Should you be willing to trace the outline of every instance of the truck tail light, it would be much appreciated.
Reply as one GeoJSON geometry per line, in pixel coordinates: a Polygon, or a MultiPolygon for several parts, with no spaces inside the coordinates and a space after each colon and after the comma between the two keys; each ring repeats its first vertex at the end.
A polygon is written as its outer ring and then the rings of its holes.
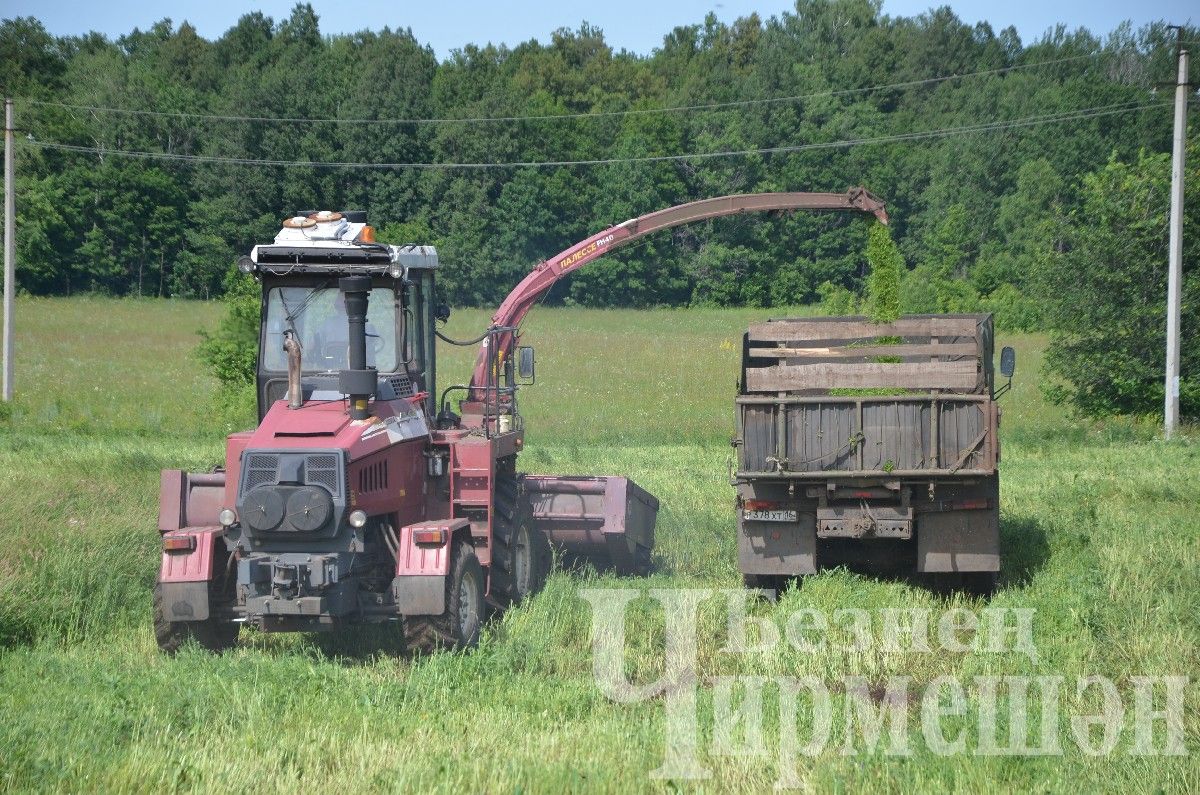
{"type": "Polygon", "coordinates": [[[759,511],[776,510],[780,508],[781,504],[775,501],[761,500],[746,500],[744,503],[744,509],[748,511],[759,511]]]}
{"type": "Polygon", "coordinates": [[[975,499],[960,500],[949,503],[949,509],[954,510],[981,510],[990,508],[990,500],[986,498],[977,498],[975,499]]]}
{"type": "Polygon", "coordinates": [[[412,536],[414,543],[418,544],[435,545],[440,546],[444,544],[446,539],[446,530],[443,528],[435,528],[431,529],[418,529],[414,530],[412,536]]]}
{"type": "Polygon", "coordinates": [[[194,536],[189,535],[183,536],[164,536],[162,540],[162,544],[164,552],[192,552],[196,547],[196,540],[194,536]]]}

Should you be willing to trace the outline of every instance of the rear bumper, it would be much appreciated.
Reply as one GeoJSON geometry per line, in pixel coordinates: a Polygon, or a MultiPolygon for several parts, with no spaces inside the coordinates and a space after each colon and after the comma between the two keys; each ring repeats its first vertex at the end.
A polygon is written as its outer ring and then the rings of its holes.
{"type": "Polygon", "coordinates": [[[846,564],[871,570],[896,569],[923,572],[994,572],[1000,569],[998,478],[992,477],[948,482],[897,483],[863,482],[845,491],[824,486],[801,488],[771,478],[739,484],[737,507],[739,568],[745,574],[788,575],[811,574],[825,566],[846,564]],[[784,512],[795,511],[796,521],[756,521],[747,519],[742,507],[749,501],[784,512]]]}

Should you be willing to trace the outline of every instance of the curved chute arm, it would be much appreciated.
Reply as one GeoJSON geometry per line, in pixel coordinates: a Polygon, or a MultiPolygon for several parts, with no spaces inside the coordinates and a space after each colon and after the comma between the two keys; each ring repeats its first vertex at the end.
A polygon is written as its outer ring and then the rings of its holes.
{"type": "MultiPolygon", "coordinates": [[[[492,317],[492,328],[517,327],[530,309],[559,279],[614,250],[654,232],[693,222],[748,212],[803,210],[826,211],[856,211],[874,214],[884,224],[888,221],[884,203],[860,186],[845,193],[817,193],[795,192],[728,195],[679,205],[628,220],[597,233],[537,265],[509,294],[492,317]]],[[[477,388],[486,383],[489,365],[494,364],[498,372],[504,359],[510,355],[514,341],[513,333],[493,335],[496,351],[489,351],[489,341],[485,339],[479,351],[471,381],[471,399],[480,400],[477,388]]]]}

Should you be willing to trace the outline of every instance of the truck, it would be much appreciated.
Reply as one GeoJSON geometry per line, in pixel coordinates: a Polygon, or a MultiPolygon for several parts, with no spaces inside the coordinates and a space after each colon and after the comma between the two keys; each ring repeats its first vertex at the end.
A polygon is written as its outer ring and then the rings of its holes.
{"type": "Polygon", "coordinates": [[[736,492],[738,562],[746,587],[778,591],[790,581],[837,565],[868,572],[918,574],[938,589],[959,589],[985,595],[995,590],[1001,563],[999,516],[1000,410],[996,399],[1010,387],[1016,357],[1011,347],[1002,350],[1000,371],[1009,381],[996,390],[993,362],[994,325],[991,314],[905,315],[891,323],[874,323],[865,317],[819,317],[774,319],[752,324],[743,337],[741,370],[735,404],[736,469],[731,480],[736,492]]]}

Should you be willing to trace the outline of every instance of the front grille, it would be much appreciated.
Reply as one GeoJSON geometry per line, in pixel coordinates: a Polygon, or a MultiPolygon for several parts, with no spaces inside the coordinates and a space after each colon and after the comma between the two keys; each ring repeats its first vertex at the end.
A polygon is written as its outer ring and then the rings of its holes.
{"type": "Polygon", "coordinates": [[[282,482],[293,483],[301,482],[305,485],[320,486],[328,491],[337,499],[347,494],[342,458],[339,454],[321,452],[255,452],[247,452],[244,458],[240,488],[242,493],[247,493],[260,487],[275,485],[282,482]]]}
{"type": "Polygon", "coordinates": [[[307,485],[321,485],[337,497],[340,493],[339,484],[338,457],[334,455],[320,454],[307,455],[305,466],[305,480],[307,485]]]}
{"type": "Polygon", "coordinates": [[[406,375],[396,374],[388,377],[388,381],[395,392],[397,396],[406,398],[415,395],[415,389],[411,379],[406,375]]]}
{"type": "Polygon", "coordinates": [[[250,490],[262,485],[273,484],[277,482],[279,457],[277,455],[257,453],[248,455],[246,459],[245,489],[250,490]]]}

